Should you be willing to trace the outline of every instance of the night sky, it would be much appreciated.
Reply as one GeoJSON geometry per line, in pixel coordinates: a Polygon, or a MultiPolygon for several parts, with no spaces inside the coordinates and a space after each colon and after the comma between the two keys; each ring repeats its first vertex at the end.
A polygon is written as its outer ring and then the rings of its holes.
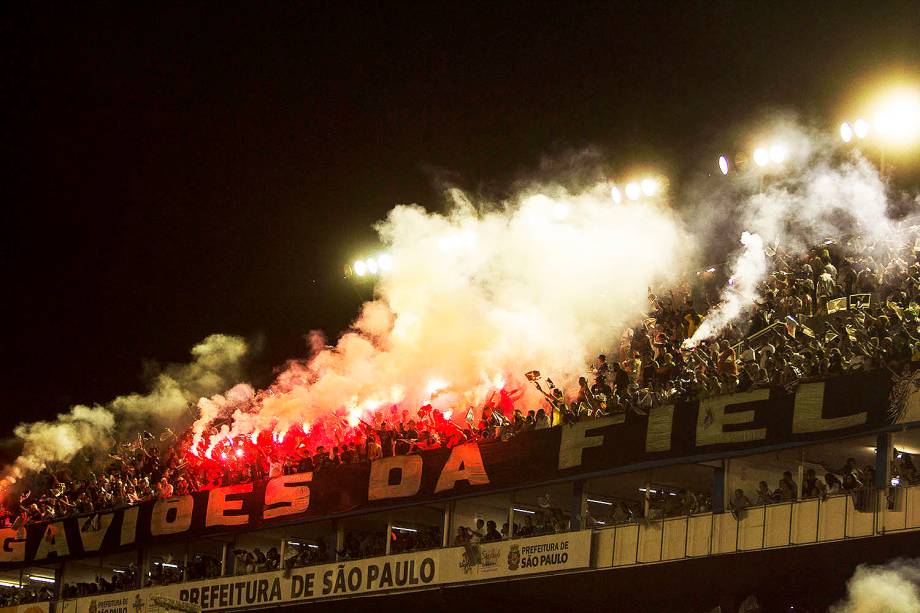
{"type": "Polygon", "coordinates": [[[546,5],[456,3],[439,8],[351,5],[331,14],[313,3],[201,3],[134,10],[123,4],[87,7],[29,2],[3,18],[6,199],[6,274],[2,435],[20,420],[50,416],[74,403],[103,402],[121,393],[142,389],[142,360],[185,361],[193,343],[218,330],[260,340],[261,349],[250,368],[262,382],[274,364],[305,353],[304,333],[319,327],[334,336],[355,316],[360,299],[342,276],[342,265],[375,239],[370,226],[396,203],[417,202],[437,209],[444,180],[493,194],[538,171],[543,163],[590,147],[600,152],[612,175],[638,162],[659,165],[678,178],[712,163],[733,128],[769,110],[790,108],[810,120],[836,125],[840,102],[863,80],[890,69],[916,71],[920,65],[920,5],[914,3],[642,3],[546,5]]]}

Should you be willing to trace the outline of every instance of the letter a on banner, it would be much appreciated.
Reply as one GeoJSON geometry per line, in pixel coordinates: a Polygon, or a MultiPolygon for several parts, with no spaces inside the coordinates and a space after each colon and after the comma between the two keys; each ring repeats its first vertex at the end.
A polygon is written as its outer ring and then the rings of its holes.
{"type": "Polygon", "coordinates": [[[488,484],[490,481],[486,472],[478,445],[474,442],[454,447],[440,475],[435,489],[436,493],[453,488],[458,481],[468,481],[471,486],[488,484]]]}

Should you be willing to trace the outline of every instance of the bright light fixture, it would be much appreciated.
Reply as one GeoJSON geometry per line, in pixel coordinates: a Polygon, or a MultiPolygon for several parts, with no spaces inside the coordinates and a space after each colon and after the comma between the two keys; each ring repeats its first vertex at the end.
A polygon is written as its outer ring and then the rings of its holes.
{"type": "Polygon", "coordinates": [[[641,188],[643,193],[647,196],[653,196],[658,190],[659,186],[658,182],[654,179],[650,178],[646,178],[641,181],[641,188]]]}
{"type": "Polygon", "coordinates": [[[787,154],[786,148],[782,145],[776,144],[770,147],[770,157],[771,161],[777,164],[781,164],[786,158],[787,154]]]}
{"type": "Polygon", "coordinates": [[[634,201],[639,199],[641,195],[641,186],[637,183],[633,182],[628,184],[625,189],[626,195],[629,199],[634,201]]]}
{"type": "Polygon", "coordinates": [[[892,144],[901,145],[912,144],[920,139],[920,93],[907,88],[898,88],[885,94],[877,104],[874,119],[873,126],[880,137],[892,144]]]}
{"type": "Polygon", "coordinates": [[[729,169],[729,165],[728,160],[726,156],[723,155],[718,158],[718,163],[720,171],[723,175],[727,176],[729,169]]]}
{"type": "Polygon", "coordinates": [[[611,189],[611,195],[612,199],[615,204],[620,204],[622,201],[622,194],[618,187],[614,185],[611,189]]]}
{"type": "Polygon", "coordinates": [[[853,130],[849,123],[845,122],[840,126],[840,136],[844,143],[849,143],[852,139],[854,135],[853,130]]]}
{"type": "Polygon", "coordinates": [[[367,271],[364,261],[359,260],[354,263],[353,268],[356,275],[360,277],[365,275],[367,271]]]}
{"type": "Polygon", "coordinates": [[[865,119],[860,118],[855,121],[853,128],[854,132],[858,138],[863,139],[868,136],[870,128],[869,124],[865,119]]]}
{"type": "Polygon", "coordinates": [[[760,148],[755,149],[753,156],[754,161],[757,166],[762,167],[766,166],[770,160],[770,155],[768,149],[763,147],[758,147],[760,148]]]}
{"type": "Polygon", "coordinates": [[[368,258],[365,262],[368,272],[372,274],[376,274],[378,270],[378,264],[374,258],[368,258]]]}
{"type": "Polygon", "coordinates": [[[392,266],[392,259],[389,254],[383,253],[385,254],[380,254],[377,258],[377,264],[381,271],[387,271],[391,270],[392,266]]]}

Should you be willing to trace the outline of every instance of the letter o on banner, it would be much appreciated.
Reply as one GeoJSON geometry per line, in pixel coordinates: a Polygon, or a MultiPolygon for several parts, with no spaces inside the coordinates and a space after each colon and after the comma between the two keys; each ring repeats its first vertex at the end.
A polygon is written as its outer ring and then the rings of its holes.
{"type": "Polygon", "coordinates": [[[407,455],[403,456],[393,456],[381,458],[371,463],[368,494],[368,501],[413,496],[419,492],[421,484],[423,461],[420,455],[407,455]],[[401,476],[398,483],[390,484],[388,479],[394,470],[400,470],[401,476]]]}
{"type": "Polygon", "coordinates": [[[157,500],[153,506],[150,524],[150,532],[152,536],[166,535],[180,533],[188,530],[191,526],[194,498],[190,495],[160,500],[157,500]]]}

